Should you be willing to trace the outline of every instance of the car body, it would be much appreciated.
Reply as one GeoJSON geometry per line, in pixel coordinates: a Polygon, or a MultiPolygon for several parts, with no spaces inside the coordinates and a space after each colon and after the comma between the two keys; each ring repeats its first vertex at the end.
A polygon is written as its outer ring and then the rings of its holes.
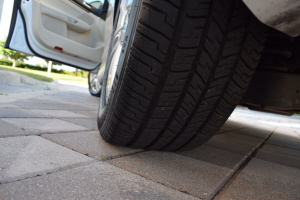
{"type": "MultiPolygon", "coordinates": [[[[5,47],[51,60],[89,71],[95,75],[89,84],[96,82],[103,87],[97,87],[105,96],[100,100],[100,113],[106,113],[105,108],[101,109],[101,105],[109,102],[110,95],[116,90],[119,78],[122,73],[118,63],[122,60],[122,66],[126,63],[125,58],[135,36],[130,29],[137,30],[138,12],[142,12],[142,1],[136,0],[105,0],[100,3],[95,1],[69,0],[29,0],[25,1],[15,0],[11,29],[5,47]],[[128,19],[133,10],[137,13],[134,17],[133,22],[128,19]],[[116,51],[121,56],[113,58],[116,51]],[[117,64],[111,68],[110,66],[115,60],[117,64]],[[119,45],[115,52],[115,43],[119,45]]],[[[234,104],[240,103],[252,109],[285,114],[292,114],[300,111],[300,81],[299,77],[300,71],[300,1],[296,0],[283,1],[269,0],[262,1],[258,0],[244,0],[243,10],[249,13],[248,17],[256,18],[260,21],[259,26],[264,24],[261,38],[262,44],[259,48],[259,52],[248,52],[249,55],[258,54],[255,63],[259,62],[256,73],[252,69],[250,75],[254,73],[254,77],[247,90],[246,89],[249,83],[247,75],[240,74],[239,79],[247,82],[243,88],[244,97],[239,100],[234,100],[234,104]]],[[[147,4],[143,9],[156,10],[147,4]]],[[[250,26],[245,30],[259,28],[250,26]]],[[[96,90],[94,94],[100,95],[100,91],[96,90]]],[[[220,121],[220,127],[227,118],[220,121]]],[[[235,3],[239,4],[243,1],[236,0],[235,3]]],[[[148,48],[149,45],[144,44],[143,48],[148,48]]],[[[256,36],[247,35],[249,39],[256,36]]],[[[148,13],[147,20],[152,16],[148,13]]],[[[103,120],[100,115],[98,122],[103,120]]],[[[200,12],[206,12],[205,8],[200,12]]],[[[250,60],[247,64],[251,65],[250,60]]],[[[149,120],[146,115],[145,119],[149,120]]]]}
{"type": "Polygon", "coordinates": [[[266,0],[262,1],[258,0],[243,0],[246,5],[259,20],[263,23],[279,31],[289,35],[293,37],[296,37],[300,35],[300,2],[297,0],[286,1],[270,0],[266,0]]]}
{"type": "MultiPolygon", "coordinates": [[[[21,0],[14,0],[15,4],[11,23],[11,27],[6,47],[18,51],[24,52],[24,53],[58,61],[58,62],[67,64],[71,66],[89,71],[97,70],[100,64],[103,64],[107,56],[105,48],[108,48],[112,30],[112,21],[114,17],[115,7],[119,0],[86,1],[97,5],[101,3],[102,5],[107,4],[105,8],[96,8],[106,14],[101,17],[94,14],[96,12],[91,12],[87,15],[91,18],[89,22],[77,19],[79,15],[75,13],[81,10],[91,9],[86,6],[85,1],[81,0],[73,0],[69,2],[56,0],[52,1],[42,0],[44,1],[26,1],[20,4],[21,0]],[[69,37],[67,42],[54,35],[65,37],[62,34],[66,34],[66,30],[49,30],[56,22],[58,26],[65,26],[68,30],[79,33],[96,32],[92,34],[99,36],[97,40],[90,34],[85,41],[75,41],[69,37]],[[46,17],[50,19],[55,19],[44,24],[41,20],[46,17]],[[93,40],[98,42],[99,46],[92,46],[93,40]],[[75,49],[80,49],[80,52],[72,53],[70,52],[75,49]],[[62,43],[66,46],[60,47],[61,45],[55,46],[55,43],[62,43]],[[99,30],[94,30],[96,24],[99,30]],[[96,53],[99,58],[94,58],[96,53]],[[74,3],[79,10],[74,7],[74,3]],[[80,42],[81,45],[75,44],[80,42]],[[42,29],[46,26],[46,30],[42,29]]],[[[296,37],[300,35],[300,2],[296,0],[285,1],[269,0],[262,1],[258,0],[242,0],[246,5],[257,18],[263,23],[275,29],[292,37],[296,37]]]]}

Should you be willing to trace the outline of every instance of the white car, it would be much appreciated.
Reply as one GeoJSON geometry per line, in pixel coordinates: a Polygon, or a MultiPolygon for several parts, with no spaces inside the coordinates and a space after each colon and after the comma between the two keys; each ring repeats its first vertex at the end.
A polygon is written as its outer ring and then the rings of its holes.
{"type": "Polygon", "coordinates": [[[93,95],[100,96],[99,114],[98,121],[100,133],[106,141],[114,144],[147,149],[172,151],[182,149],[189,149],[197,147],[214,135],[229,117],[236,105],[243,104],[255,109],[289,114],[300,110],[299,96],[300,84],[299,74],[300,70],[300,47],[299,43],[300,27],[300,0],[138,0],[104,0],[100,1],[76,0],[15,0],[11,30],[5,47],[90,71],[90,90],[93,95]]]}

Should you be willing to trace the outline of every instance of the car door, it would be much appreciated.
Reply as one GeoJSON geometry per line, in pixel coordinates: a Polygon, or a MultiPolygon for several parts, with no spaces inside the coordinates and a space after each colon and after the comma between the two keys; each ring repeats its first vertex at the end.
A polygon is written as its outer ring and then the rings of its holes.
{"type": "Polygon", "coordinates": [[[104,58],[105,45],[107,47],[109,39],[111,35],[112,23],[112,16],[108,15],[109,4],[108,0],[102,0],[98,1],[92,0],[15,0],[10,31],[5,46],[7,48],[54,61],[72,66],[78,68],[90,71],[96,69],[102,62],[104,58]]]}

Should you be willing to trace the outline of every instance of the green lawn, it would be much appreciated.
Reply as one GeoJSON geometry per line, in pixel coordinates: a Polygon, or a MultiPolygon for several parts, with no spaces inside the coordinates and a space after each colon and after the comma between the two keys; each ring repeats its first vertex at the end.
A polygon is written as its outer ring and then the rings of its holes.
{"type": "Polygon", "coordinates": [[[0,65],[0,70],[3,70],[15,72],[28,76],[35,79],[47,82],[51,82],[54,80],[60,80],[73,82],[87,84],[87,78],[78,77],[61,74],[51,72],[51,78],[47,77],[47,72],[34,70],[29,69],[15,68],[10,67],[6,66],[0,65]]]}

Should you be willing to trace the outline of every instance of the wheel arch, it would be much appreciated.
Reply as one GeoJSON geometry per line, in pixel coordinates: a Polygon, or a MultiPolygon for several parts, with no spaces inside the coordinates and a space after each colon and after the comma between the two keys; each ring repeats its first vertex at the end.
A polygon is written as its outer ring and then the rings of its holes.
{"type": "Polygon", "coordinates": [[[246,5],[257,18],[263,23],[277,30],[293,37],[300,36],[300,1],[298,0],[285,1],[271,0],[242,0],[246,5]]]}

